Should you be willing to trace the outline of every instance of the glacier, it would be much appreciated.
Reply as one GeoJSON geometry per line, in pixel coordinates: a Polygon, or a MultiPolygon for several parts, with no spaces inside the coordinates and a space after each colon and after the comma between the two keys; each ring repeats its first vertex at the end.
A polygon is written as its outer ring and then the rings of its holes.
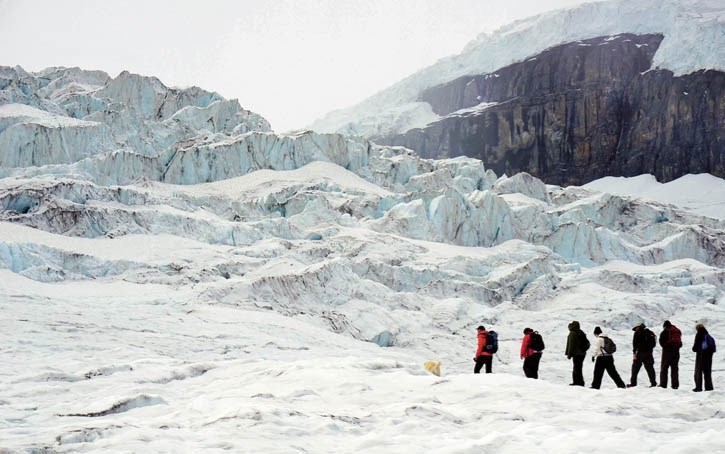
{"type": "Polygon", "coordinates": [[[460,54],[444,58],[351,107],[333,111],[312,123],[308,128],[322,132],[336,132],[367,137],[385,137],[423,126],[439,119],[428,103],[419,101],[419,95],[426,89],[464,76],[493,73],[498,69],[526,59],[556,45],[603,36],[611,36],[626,33],[642,34],[655,33],[664,34],[664,39],[653,59],[653,68],[672,70],[677,75],[688,74],[701,69],[725,70],[725,9],[719,0],[696,0],[684,2],[676,0],[608,0],[588,2],[575,7],[553,11],[514,22],[490,33],[483,33],[466,45],[460,54]]]}
{"type": "MultiPolygon", "coordinates": [[[[497,175],[476,159],[427,160],[406,148],[380,146],[363,138],[306,131],[275,135],[266,119],[208,90],[169,88],[155,78],[123,73],[116,77],[76,68],[52,68],[33,74],[17,68],[0,68],[0,354],[0,452],[220,451],[255,452],[371,452],[425,449],[440,452],[515,452],[534,447],[558,452],[627,451],[635,441],[646,452],[657,452],[663,442],[683,452],[691,447],[695,430],[700,444],[714,451],[722,447],[723,370],[714,370],[715,391],[710,394],[640,389],[571,390],[567,385],[570,366],[563,353],[567,322],[576,318],[589,333],[596,324],[605,327],[625,352],[633,324],[644,321],[655,329],[666,318],[681,327],[687,345],[696,322],[705,323],[713,334],[725,331],[725,240],[723,180],[698,174],[661,186],[650,178],[601,180],[580,188],[548,185],[528,174],[497,175]],[[539,381],[527,380],[521,375],[518,349],[523,326],[534,326],[548,341],[539,381]],[[482,323],[499,331],[501,346],[491,376],[471,375],[476,326],[482,323]],[[572,426],[597,418],[609,421],[571,438],[572,426]],[[428,374],[421,365],[431,358],[442,362],[442,378],[428,374]],[[622,429],[622,416],[636,428],[622,429]]],[[[683,350],[680,379],[686,384],[695,359],[683,350]]],[[[620,371],[627,370],[627,353],[617,356],[620,371]]]]}

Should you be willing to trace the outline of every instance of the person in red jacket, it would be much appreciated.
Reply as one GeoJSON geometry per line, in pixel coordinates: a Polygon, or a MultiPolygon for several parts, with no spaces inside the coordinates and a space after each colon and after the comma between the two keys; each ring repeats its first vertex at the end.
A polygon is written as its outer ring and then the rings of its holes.
{"type": "Polygon", "coordinates": [[[528,327],[523,330],[524,337],[521,344],[520,357],[524,360],[523,369],[526,377],[529,378],[538,379],[538,370],[542,352],[534,350],[531,346],[530,342],[531,338],[531,334],[535,331],[528,327]]]}
{"type": "Polygon", "coordinates": [[[485,351],[487,332],[484,326],[478,326],[477,331],[478,341],[478,345],[474,359],[475,363],[474,372],[477,375],[485,364],[485,373],[492,373],[492,362],[493,354],[489,353],[485,351]]]}

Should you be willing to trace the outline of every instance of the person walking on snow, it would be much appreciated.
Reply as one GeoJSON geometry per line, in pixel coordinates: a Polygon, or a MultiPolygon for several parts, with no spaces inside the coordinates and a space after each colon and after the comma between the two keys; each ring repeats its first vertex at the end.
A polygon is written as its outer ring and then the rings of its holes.
{"type": "Polygon", "coordinates": [[[678,389],[679,385],[679,372],[678,368],[680,357],[680,348],[682,347],[681,336],[681,331],[668,320],[663,323],[663,330],[659,337],[659,343],[662,349],[660,373],[660,387],[667,388],[668,380],[668,369],[670,370],[671,380],[671,385],[672,389],[678,389]]]}
{"type": "Polygon", "coordinates": [[[655,348],[657,341],[656,335],[651,330],[647,329],[644,323],[640,323],[631,329],[634,331],[633,338],[633,359],[630,382],[626,387],[633,387],[637,386],[637,375],[643,365],[650,381],[650,387],[657,387],[656,377],[653,365],[654,365],[653,349],[655,348]]]}
{"type": "Polygon", "coordinates": [[[705,391],[710,391],[714,390],[711,375],[713,354],[716,352],[715,340],[708,332],[703,324],[696,324],[696,334],[693,346],[692,351],[696,353],[695,372],[694,376],[695,384],[693,391],[700,392],[704,389],[702,387],[703,377],[705,384],[705,391]]]}
{"type": "Polygon", "coordinates": [[[614,364],[613,354],[608,352],[604,346],[611,342],[607,335],[603,334],[601,329],[598,325],[594,330],[595,341],[592,350],[592,359],[595,363],[593,378],[591,388],[598,389],[600,388],[605,369],[618,388],[626,388],[625,384],[618,373],[614,364]]]}
{"type": "Polygon", "coordinates": [[[492,362],[493,354],[485,351],[486,341],[488,332],[486,330],[484,326],[478,326],[477,330],[478,342],[478,346],[475,354],[474,361],[475,361],[474,374],[479,374],[481,369],[485,364],[485,373],[492,373],[492,362]]]}
{"type": "Polygon", "coordinates": [[[538,370],[542,352],[534,349],[531,344],[532,333],[534,333],[534,330],[530,328],[525,328],[523,332],[524,336],[521,344],[520,357],[524,360],[523,369],[526,377],[529,378],[538,379],[538,370]]]}
{"type": "Polygon", "coordinates": [[[583,375],[583,364],[586,356],[586,352],[589,348],[590,344],[584,332],[580,329],[580,325],[578,321],[573,321],[568,325],[569,333],[565,353],[568,359],[572,360],[573,367],[572,374],[572,382],[569,386],[585,386],[583,375]]]}

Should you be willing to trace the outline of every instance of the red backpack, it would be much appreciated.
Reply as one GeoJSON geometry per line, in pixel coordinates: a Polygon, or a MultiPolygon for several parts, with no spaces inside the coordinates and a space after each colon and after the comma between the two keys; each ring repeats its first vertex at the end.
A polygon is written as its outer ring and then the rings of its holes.
{"type": "Polygon", "coordinates": [[[668,338],[667,346],[674,348],[681,348],[682,346],[681,335],[681,331],[674,325],[669,328],[669,340],[668,338]]]}

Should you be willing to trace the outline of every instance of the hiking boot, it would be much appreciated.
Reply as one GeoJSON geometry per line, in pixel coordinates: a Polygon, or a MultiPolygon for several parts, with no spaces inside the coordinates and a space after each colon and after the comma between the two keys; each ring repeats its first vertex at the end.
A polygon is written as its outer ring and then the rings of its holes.
{"type": "Polygon", "coordinates": [[[629,388],[635,387],[638,385],[634,384],[627,384],[626,387],[629,388]]]}
{"type": "Polygon", "coordinates": [[[651,388],[657,387],[657,384],[655,383],[653,384],[652,384],[648,387],[651,388]]]}
{"type": "Polygon", "coordinates": [[[695,388],[691,390],[694,392],[702,392],[702,389],[698,388],[695,388]]]}

